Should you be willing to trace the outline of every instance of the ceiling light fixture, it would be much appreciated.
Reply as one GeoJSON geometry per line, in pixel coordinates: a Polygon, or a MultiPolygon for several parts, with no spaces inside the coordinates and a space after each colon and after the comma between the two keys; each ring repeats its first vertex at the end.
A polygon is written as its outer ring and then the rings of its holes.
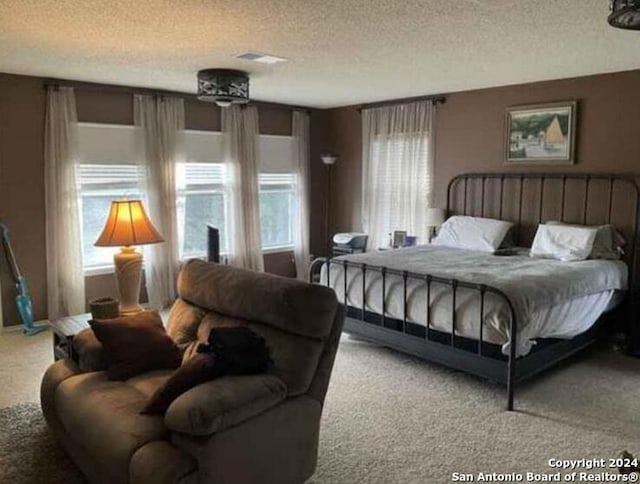
{"type": "Polygon", "coordinates": [[[617,28],[629,30],[640,30],[640,0],[610,0],[610,13],[607,20],[610,25],[617,28]]]}
{"type": "Polygon", "coordinates": [[[234,104],[245,104],[249,102],[249,76],[247,72],[238,70],[213,68],[201,70],[197,73],[198,85],[198,89],[197,98],[202,101],[214,102],[221,107],[228,107],[234,104]]]}

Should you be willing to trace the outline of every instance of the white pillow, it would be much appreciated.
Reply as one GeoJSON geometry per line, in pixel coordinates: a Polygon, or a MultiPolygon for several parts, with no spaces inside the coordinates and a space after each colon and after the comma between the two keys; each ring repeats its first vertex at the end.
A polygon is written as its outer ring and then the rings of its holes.
{"type": "Polygon", "coordinates": [[[593,226],[570,224],[558,221],[547,221],[545,225],[560,225],[587,228],[595,228],[597,232],[594,242],[592,251],[589,256],[590,259],[596,259],[619,260],[624,253],[623,247],[625,246],[626,242],[623,236],[617,231],[613,225],[607,224],[597,226],[593,226]]]}
{"type": "Polygon", "coordinates": [[[432,243],[434,245],[446,246],[450,247],[489,252],[493,253],[499,248],[508,232],[514,224],[509,222],[494,219],[465,216],[452,216],[441,227],[436,238],[432,243]]]}
{"type": "Polygon", "coordinates": [[[595,239],[598,231],[597,228],[576,227],[563,225],[544,225],[540,224],[537,230],[530,253],[531,257],[548,258],[558,259],[562,261],[579,261],[587,259],[592,252],[595,239]]]}

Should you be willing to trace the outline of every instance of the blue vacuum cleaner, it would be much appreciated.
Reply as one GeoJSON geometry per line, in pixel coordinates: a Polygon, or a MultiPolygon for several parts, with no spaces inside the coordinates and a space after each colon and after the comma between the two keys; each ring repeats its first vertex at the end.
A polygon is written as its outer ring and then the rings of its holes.
{"type": "Polygon", "coordinates": [[[9,231],[6,225],[0,220],[0,230],[2,239],[2,243],[11,273],[14,280],[17,292],[16,301],[17,308],[22,321],[24,334],[29,336],[37,334],[47,329],[47,325],[35,324],[33,318],[32,304],[27,284],[18,267],[9,239],[9,231]]]}

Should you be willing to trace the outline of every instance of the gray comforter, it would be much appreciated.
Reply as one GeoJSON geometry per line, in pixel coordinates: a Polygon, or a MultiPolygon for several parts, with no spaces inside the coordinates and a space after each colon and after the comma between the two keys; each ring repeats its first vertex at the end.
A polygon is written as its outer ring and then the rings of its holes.
{"type": "MultiPolygon", "coordinates": [[[[519,342],[523,347],[517,352],[524,355],[530,347],[529,340],[539,337],[551,337],[562,332],[550,330],[549,324],[536,324],[536,328],[527,328],[530,322],[549,312],[549,308],[572,301],[589,300],[587,296],[627,289],[627,265],[620,261],[591,260],[576,262],[564,262],[553,260],[531,258],[527,256],[497,256],[485,253],[437,246],[420,246],[412,248],[344,256],[337,258],[367,264],[490,285],[504,292],[513,304],[518,323],[519,342]],[[546,325],[546,330],[542,335],[540,328],[546,325]]],[[[502,298],[489,294],[486,299],[483,323],[485,332],[483,336],[484,340],[498,344],[508,343],[509,337],[510,311],[502,298]]],[[[456,334],[477,338],[479,332],[479,299],[477,291],[459,289],[456,301],[456,334]]],[[[451,288],[435,284],[432,289],[431,314],[433,328],[451,332],[451,288]]],[[[426,324],[426,291],[424,282],[409,279],[408,288],[408,320],[420,324],[426,324]]],[[[388,316],[403,319],[403,291],[401,277],[388,275],[385,300],[388,316]]],[[[366,277],[366,310],[380,313],[382,309],[382,287],[380,273],[369,271],[366,277]]],[[[359,268],[349,268],[347,274],[348,286],[347,303],[361,309],[363,300],[362,289],[362,274],[359,268]]],[[[344,301],[344,284],[343,267],[332,263],[329,284],[337,292],[339,300],[344,301]]],[[[322,270],[322,283],[327,284],[326,263],[322,270]]]]}

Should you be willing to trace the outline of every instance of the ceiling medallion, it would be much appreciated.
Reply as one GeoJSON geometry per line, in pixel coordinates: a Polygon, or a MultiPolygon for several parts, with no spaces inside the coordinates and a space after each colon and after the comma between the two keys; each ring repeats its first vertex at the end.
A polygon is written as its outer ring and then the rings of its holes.
{"type": "Polygon", "coordinates": [[[640,0],[610,0],[610,14],[607,20],[610,25],[617,28],[629,30],[640,30],[640,0]]]}
{"type": "Polygon", "coordinates": [[[201,70],[197,73],[198,85],[198,89],[197,98],[203,101],[214,102],[221,107],[228,107],[234,104],[245,104],[249,102],[249,77],[248,73],[239,70],[210,68],[201,70]]]}

